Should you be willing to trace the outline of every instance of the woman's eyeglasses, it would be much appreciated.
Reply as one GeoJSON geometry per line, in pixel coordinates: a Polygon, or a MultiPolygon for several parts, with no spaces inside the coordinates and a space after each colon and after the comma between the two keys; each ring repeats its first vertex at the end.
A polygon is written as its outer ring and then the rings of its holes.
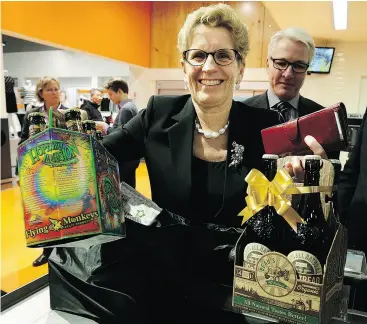
{"type": "Polygon", "coordinates": [[[209,55],[212,55],[214,60],[217,64],[221,66],[225,66],[231,64],[235,59],[242,60],[242,56],[237,50],[231,49],[220,49],[214,52],[206,52],[202,50],[196,49],[191,49],[183,52],[183,59],[191,65],[194,66],[203,66],[205,63],[209,55]]]}

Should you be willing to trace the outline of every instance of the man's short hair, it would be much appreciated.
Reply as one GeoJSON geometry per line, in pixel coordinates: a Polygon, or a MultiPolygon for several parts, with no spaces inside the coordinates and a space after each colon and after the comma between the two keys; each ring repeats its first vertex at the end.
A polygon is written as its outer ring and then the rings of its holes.
{"type": "Polygon", "coordinates": [[[102,90],[97,88],[92,88],[90,92],[90,93],[91,98],[95,93],[97,91],[102,93],[102,90]]]}
{"type": "Polygon", "coordinates": [[[296,42],[300,42],[304,44],[307,48],[309,53],[309,62],[306,63],[311,63],[314,56],[315,50],[315,44],[313,40],[311,35],[304,29],[295,27],[291,27],[280,31],[273,35],[270,40],[268,47],[268,58],[270,58],[272,52],[275,47],[280,40],[285,39],[289,39],[296,42]]]}
{"type": "Polygon", "coordinates": [[[120,88],[124,93],[128,94],[129,90],[127,82],[120,78],[114,78],[106,83],[105,88],[106,90],[110,89],[112,90],[117,93],[120,88]]]}

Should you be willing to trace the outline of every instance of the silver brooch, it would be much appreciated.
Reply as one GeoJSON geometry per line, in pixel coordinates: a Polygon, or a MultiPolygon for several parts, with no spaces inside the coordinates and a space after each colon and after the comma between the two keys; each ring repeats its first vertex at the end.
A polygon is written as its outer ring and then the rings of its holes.
{"type": "Polygon", "coordinates": [[[229,165],[229,167],[235,166],[236,167],[242,162],[243,158],[244,146],[238,144],[234,141],[232,144],[233,149],[231,151],[231,162],[229,165]]]}

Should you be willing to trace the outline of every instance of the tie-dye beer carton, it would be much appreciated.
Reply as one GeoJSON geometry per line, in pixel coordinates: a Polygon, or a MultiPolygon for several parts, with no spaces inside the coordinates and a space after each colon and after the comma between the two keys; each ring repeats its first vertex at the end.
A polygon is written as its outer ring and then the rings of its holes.
{"type": "Polygon", "coordinates": [[[77,246],[88,242],[101,243],[125,237],[125,224],[119,188],[119,171],[117,161],[107,152],[103,146],[90,135],[56,128],[49,128],[20,144],[18,148],[18,166],[21,192],[23,201],[26,244],[30,247],[53,246],[77,246]]]}

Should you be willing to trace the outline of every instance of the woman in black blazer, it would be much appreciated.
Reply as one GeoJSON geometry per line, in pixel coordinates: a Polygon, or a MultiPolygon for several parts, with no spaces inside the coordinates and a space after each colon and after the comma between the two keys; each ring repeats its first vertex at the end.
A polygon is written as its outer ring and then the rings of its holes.
{"type": "Polygon", "coordinates": [[[230,6],[221,4],[201,8],[188,15],[187,19],[178,36],[178,47],[182,54],[181,63],[184,74],[184,80],[191,94],[178,97],[153,96],[145,109],[129,122],[104,139],[103,143],[107,150],[121,163],[144,157],[148,169],[153,200],[161,207],[199,223],[213,223],[231,226],[241,226],[241,218],[236,215],[245,207],[245,194],[247,185],[244,180],[249,171],[253,168],[262,169],[261,160],[264,152],[260,130],[279,123],[276,112],[254,108],[232,100],[234,87],[238,89],[244,73],[245,60],[249,47],[248,30],[230,6]]]}
{"type": "MultiPolygon", "coordinates": [[[[182,55],[181,62],[190,95],[178,96],[153,96],[145,109],[123,126],[104,138],[103,145],[120,163],[145,158],[150,180],[153,201],[161,207],[190,221],[188,226],[174,226],[157,229],[129,223],[127,239],[122,241],[118,254],[121,258],[122,270],[117,271],[115,276],[107,270],[102,276],[101,282],[110,282],[106,286],[119,290],[140,301],[137,306],[146,311],[150,323],[209,323],[213,320],[234,323],[221,310],[231,297],[232,291],[233,263],[229,263],[229,253],[239,237],[242,218],[237,216],[245,206],[246,184],[244,180],[251,168],[262,169],[262,156],[264,152],[261,136],[261,129],[278,124],[278,115],[274,111],[254,108],[232,100],[234,87],[238,88],[243,76],[245,59],[248,49],[248,31],[231,7],[223,3],[199,9],[189,15],[179,34],[178,46],[182,55]],[[205,292],[201,297],[205,302],[195,304],[194,300],[200,299],[198,291],[205,292]],[[202,321],[195,313],[196,309],[203,317],[202,321]],[[139,256],[132,262],[130,255],[139,256]],[[164,321],[160,316],[165,316],[171,321],[164,321]],[[160,313],[154,318],[153,312],[160,313]]],[[[243,317],[239,316],[239,321],[243,323],[243,317]]]]}

